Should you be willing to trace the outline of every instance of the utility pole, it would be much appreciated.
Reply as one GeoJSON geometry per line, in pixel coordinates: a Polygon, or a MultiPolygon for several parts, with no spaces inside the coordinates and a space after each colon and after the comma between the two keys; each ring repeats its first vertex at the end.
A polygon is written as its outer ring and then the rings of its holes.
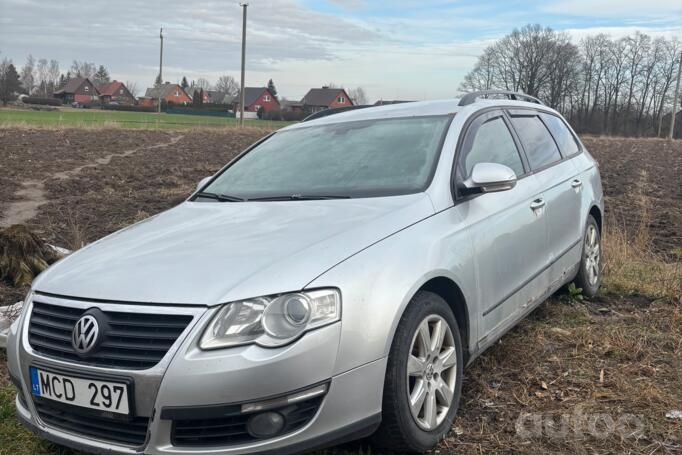
{"type": "Polygon", "coordinates": [[[246,42],[246,33],[247,15],[247,11],[248,3],[240,3],[240,5],[243,9],[243,17],[242,40],[241,69],[241,79],[240,102],[240,126],[243,127],[244,125],[244,114],[245,92],[245,64],[246,42]]]}
{"type": "Polygon", "coordinates": [[[163,27],[160,30],[160,52],[159,75],[159,79],[160,87],[157,88],[159,92],[158,107],[158,114],[162,113],[161,112],[162,92],[161,85],[163,85],[162,67],[163,65],[163,27]]]}
{"type": "Polygon", "coordinates": [[[680,80],[682,75],[682,51],[680,54],[680,61],[678,65],[677,81],[673,101],[673,107],[671,115],[671,121],[669,134],[668,139],[672,141],[674,134],[674,130],[676,113],[679,101],[680,80]]]}

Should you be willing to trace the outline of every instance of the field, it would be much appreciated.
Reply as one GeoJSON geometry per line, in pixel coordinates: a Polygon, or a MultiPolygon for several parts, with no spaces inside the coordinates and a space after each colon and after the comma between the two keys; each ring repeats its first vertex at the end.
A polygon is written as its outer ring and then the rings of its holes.
{"type": "MultiPolygon", "coordinates": [[[[103,128],[119,127],[128,128],[159,129],[176,129],[203,127],[232,127],[237,126],[237,120],[233,118],[194,115],[138,112],[106,111],[95,109],[75,109],[67,107],[62,107],[57,111],[38,111],[14,109],[0,109],[0,124],[5,125],[40,127],[103,128]]],[[[288,123],[245,119],[245,123],[249,126],[276,128],[284,126],[288,123]]]]}
{"type": "MultiPolygon", "coordinates": [[[[449,435],[438,448],[438,453],[682,453],[682,420],[666,418],[667,411],[682,410],[682,189],[682,141],[588,138],[583,140],[599,162],[606,196],[605,281],[601,295],[589,301],[567,292],[551,298],[466,370],[460,412],[449,435]]],[[[137,130],[119,129],[36,129],[0,127],[0,224],[24,222],[53,244],[74,248],[177,204],[187,196],[201,178],[212,173],[249,144],[268,133],[265,129],[137,130]]],[[[38,439],[20,427],[13,416],[13,390],[7,379],[3,358],[0,370],[0,454],[70,453],[38,439]]],[[[17,301],[25,291],[0,284],[0,305],[17,301]]],[[[327,451],[335,453],[379,453],[362,442],[327,451]]]]}

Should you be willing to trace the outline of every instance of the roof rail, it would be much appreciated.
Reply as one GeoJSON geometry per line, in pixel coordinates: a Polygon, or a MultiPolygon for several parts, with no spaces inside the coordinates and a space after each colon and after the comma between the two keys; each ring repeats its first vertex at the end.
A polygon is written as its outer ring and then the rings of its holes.
{"type": "Polygon", "coordinates": [[[337,108],[331,108],[316,112],[308,116],[301,121],[306,122],[333,115],[353,110],[368,108],[375,106],[367,105],[354,105],[350,106],[345,106],[337,108]]]}
{"type": "Polygon", "coordinates": [[[491,95],[504,95],[508,96],[512,100],[516,100],[519,98],[523,98],[527,101],[543,105],[545,104],[537,98],[532,96],[521,93],[511,91],[497,90],[486,90],[484,91],[480,91],[469,93],[465,95],[460,99],[459,106],[465,106],[473,103],[480,97],[491,95]]]}

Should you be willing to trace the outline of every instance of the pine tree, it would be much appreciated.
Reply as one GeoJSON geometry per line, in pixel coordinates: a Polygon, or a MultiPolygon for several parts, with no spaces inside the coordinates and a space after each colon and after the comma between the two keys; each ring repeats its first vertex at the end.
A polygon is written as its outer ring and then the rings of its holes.
{"type": "Polygon", "coordinates": [[[184,75],[181,81],[181,84],[180,84],[182,88],[186,90],[189,86],[189,84],[185,76],[184,75]]]}
{"type": "Polygon", "coordinates": [[[158,86],[162,84],[161,74],[158,74],[155,80],[154,86],[158,86]]]}
{"type": "Polygon", "coordinates": [[[94,74],[93,79],[96,85],[97,84],[102,84],[110,82],[110,77],[108,72],[106,68],[102,65],[100,65],[96,73],[94,74]]]}
{"type": "Polygon", "coordinates": [[[0,100],[5,106],[8,102],[13,101],[17,98],[18,94],[22,87],[19,75],[16,69],[10,60],[5,59],[0,64],[0,100]]]}
{"type": "Polygon", "coordinates": [[[67,73],[67,77],[64,77],[66,76],[62,73],[59,78],[58,84],[56,88],[56,90],[60,90],[64,88],[68,80],[67,78],[71,74],[67,73]]]}
{"type": "Polygon", "coordinates": [[[269,90],[276,99],[278,94],[278,93],[275,85],[272,79],[270,79],[268,83],[268,88],[269,90]]]}

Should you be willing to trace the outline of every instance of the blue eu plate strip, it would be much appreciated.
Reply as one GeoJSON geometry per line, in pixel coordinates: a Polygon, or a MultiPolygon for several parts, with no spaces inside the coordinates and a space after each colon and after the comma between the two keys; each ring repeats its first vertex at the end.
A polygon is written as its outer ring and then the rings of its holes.
{"type": "Polygon", "coordinates": [[[39,378],[38,372],[36,368],[31,367],[30,369],[30,373],[32,386],[32,393],[37,396],[41,395],[40,391],[39,378]]]}

